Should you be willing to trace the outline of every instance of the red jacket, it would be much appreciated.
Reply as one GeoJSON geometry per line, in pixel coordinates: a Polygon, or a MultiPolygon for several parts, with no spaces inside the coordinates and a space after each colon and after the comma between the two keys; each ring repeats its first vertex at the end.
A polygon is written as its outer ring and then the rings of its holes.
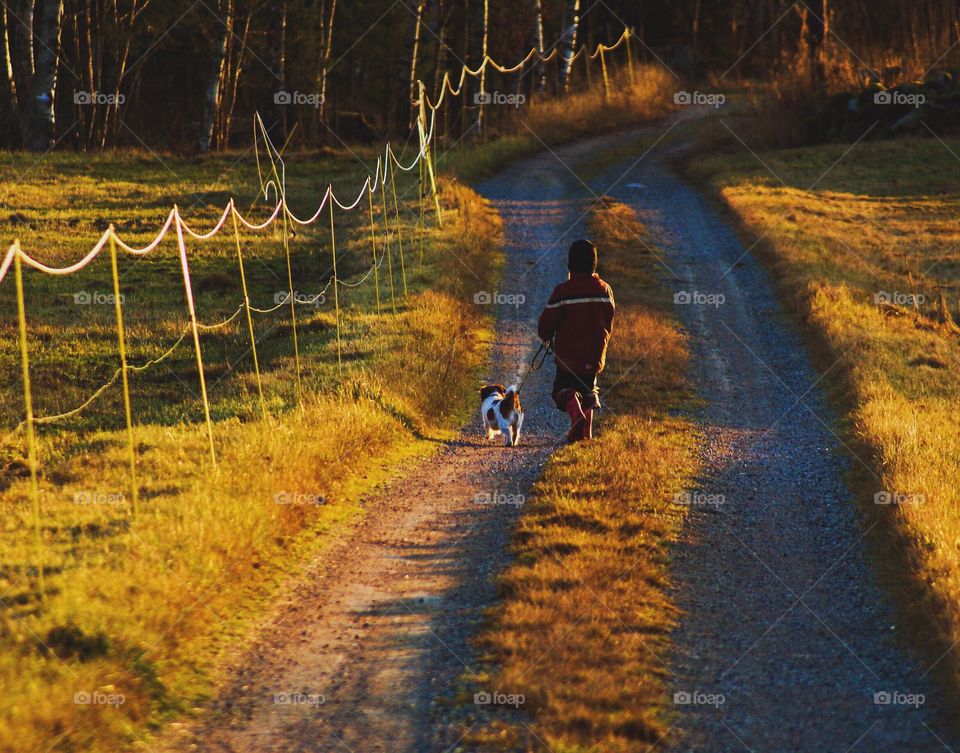
{"type": "Polygon", "coordinates": [[[599,373],[604,367],[607,346],[612,329],[615,307],[612,288],[596,274],[591,275],[571,273],[570,278],[555,288],[539,320],[537,333],[542,340],[554,339],[554,352],[558,369],[578,374],[589,373],[599,373]]]}

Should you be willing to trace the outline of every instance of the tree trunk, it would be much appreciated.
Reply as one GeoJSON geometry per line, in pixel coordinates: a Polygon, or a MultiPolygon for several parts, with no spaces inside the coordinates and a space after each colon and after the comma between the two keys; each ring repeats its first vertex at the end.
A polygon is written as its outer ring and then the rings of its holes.
{"type": "Polygon", "coordinates": [[[228,149],[230,145],[230,138],[234,113],[238,98],[239,82],[244,67],[245,53],[248,48],[248,42],[253,14],[249,13],[246,17],[243,34],[236,46],[236,60],[232,68],[231,75],[227,78],[231,83],[229,105],[225,108],[221,107],[221,116],[219,124],[219,136],[217,142],[219,148],[228,149]]]}
{"type": "Polygon", "coordinates": [[[328,87],[328,78],[330,63],[332,56],[333,33],[337,3],[337,0],[331,0],[329,14],[325,23],[325,39],[322,40],[324,49],[321,63],[320,78],[320,92],[319,117],[322,122],[326,122],[326,103],[328,87]]]}
{"type": "Polygon", "coordinates": [[[810,10],[808,22],[808,49],[812,80],[813,85],[817,87],[824,85],[826,78],[826,37],[829,32],[828,9],[828,0],[820,0],[810,4],[810,10]]]}
{"type": "Polygon", "coordinates": [[[8,22],[8,32],[10,36],[10,43],[12,62],[12,67],[18,99],[17,103],[19,108],[24,108],[34,73],[34,40],[33,31],[34,9],[34,0],[16,0],[4,4],[5,11],[9,5],[8,22]]]}
{"type": "Polygon", "coordinates": [[[545,90],[546,86],[545,66],[542,61],[545,49],[542,0],[535,0],[535,27],[534,31],[535,43],[538,54],[538,60],[536,67],[537,91],[541,93],[545,90]]]}
{"type": "MultiPolygon", "coordinates": [[[[279,43],[278,72],[280,76],[281,89],[287,90],[288,83],[287,72],[287,36],[288,4],[287,0],[283,0],[281,4],[280,27],[279,43]]],[[[289,107],[282,107],[280,115],[280,123],[282,131],[281,137],[284,142],[289,134],[289,107]]]]}
{"type": "Polygon", "coordinates": [[[699,52],[699,42],[702,7],[702,0],[695,0],[692,14],[691,25],[691,46],[695,59],[699,52]]]}
{"type": "Polygon", "coordinates": [[[411,49],[410,67],[408,93],[408,102],[409,116],[408,127],[412,129],[417,116],[417,110],[414,106],[413,103],[417,93],[416,81],[417,75],[417,67],[423,19],[424,14],[427,4],[426,0],[418,0],[411,49]]]}
{"type": "Polygon", "coordinates": [[[435,37],[436,41],[432,63],[433,77],[433,85],[430,90],[434,96],[439,96],[439,87],[442,81],[447,62],[447,48],[448,26],[452,12],[443,0],[439,0],[435,3],[437,23],[435,37]]]}
{"type": "MultiPolygon", "coordinates": [[[[483,5],[483,26],[482,49],[480,65],[483,66],[480,76],[480,89],[481,95],[486,96],[486,67],[484,64],[488,53],[489,31],[489,0],[484,0],[483,5]]],[[[476,125],[478,134],[483,135],[484,117],[484,103],[482,98],[478,105],[476,125]]]]}
{"type": "MultiPolygon", "coordinates": [[[[0,111],[4,124],[17,122],[19,118],[16,84],[11,54],[8,9],[4,4],[0,17],[3,48],[4,60],[4,105],[0,111]]],[[[9,133],[5,124],[1,135],[6,145],[14,134],[9,133]]]]}
{"type": "Polygon", "coordinates": [[[123,81],[127,74],[127,66],[131,50],[136,34],[136,24],[139,14],[143,12],[152,0],[144,0],[143,4],[138,7],[138,0],[132,0],[128,9],[126,28],[121,30],[120,19],[115,1],[115,21],[117,29],[117,47],[115,53],[116,68],[113,91],[113,99],[112,104],[108,104],[104,116],[103,128],[100,139],[101,149],[105,146],[109,133],[118,134],[120,125],[123,81]]]}
{"type": "Polygon", "coordinates": [[[38,42],[33,75],[26,102],[21,102],[21,130],[23,145],[33,151],[45,151],[53,147],[55,140],[55,98],[60,48],[61,25],[63,12],[63,0],[38,0],[41,8],[36,35],[38,42]]]}
{"type": "MultiPolygon", "coordinates": [[[[92,92],[96,90],[96,76],[99,69],[94,61],[99,61],[102,42],[102,34],[94,34],[94,19],[101,20],[99,12],[95,14],[92,5],[92,0],[86,0],[84,7],[84,18],[85,34],[83,40],[84,46],[85,64],[82,69],[81,79],[86,82],[87,89],[92,92]]],[[[94,142],[96,124],[95,111],[85,117],[80,117],[83,130],[81,137],[84,149],[90,148],[94,142]]]]}
{"type": "Polygon", "coordinates": [[[566,41],[566,49],[564,55],[564,63],[562,69],[562,89],[565,93],[568,89],[573,63],[573,57],[576,52],[578,35],[580,20],[580,0],[568,0],[567,5],[567,17],[570,21],[564,34],[566,41]]]}
{"type": "MultiPolygon", "coordinates": [[[[464,0],[463,17],[463,62],[468,65],[472,62],[471,49],[472,17],[473,13],[470,0],[464,0]]],[[[468,110],[465,100],[465,95],[460,97],[452,98],[451,102],[456,102],[458,109],[458,114],[460,125],[458,137],[462,138],[466,132],[468,127],[468,110]]],[[[455,86],[458,81],[453,81],[455,86]]]]}
{"type": "MultiPolygon", "coordinates": [[[[84,21],[83,10],[81,3],[75,3],[73,9],[68,9],[66,16],[70,23],[73,60],[73,68],[77,75],[77,80],[72,84],[75,88],[83,85],[84,59],[82,44],[84,36],[83,25],[84,21]]],[[[78,111],[77,124],[77,133],[76,142],[77,146],[85,150],[88,146],[86,138],[88,123],[81,108],[75,107],[78,111]]],[[[65,49],[68,43],[64,42],[65,49]]]]}
{"type": "Polygon", "coordinates": [[[214,53],[208,74],[200,132],[198,140],[198,148],[201,153],[207,153],[213,144],[214,130],[221,98],[220,90],[226,56],[227,44],[233,20],[233,0],[220,0],[217,7],[219,22],[215,27],[216,34],[214,53]]]}

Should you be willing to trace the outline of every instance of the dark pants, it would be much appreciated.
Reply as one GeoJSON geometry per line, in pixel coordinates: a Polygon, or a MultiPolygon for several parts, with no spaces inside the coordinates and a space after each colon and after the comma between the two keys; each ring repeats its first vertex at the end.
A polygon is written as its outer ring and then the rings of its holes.
{"type": "Polygon", "coordinates": [[[553,385],[552,396],[559,410],[566,411],[566,405],[574,393],[579,393],[583,410],[600,409],[600,405],[596,373],[576,374],[562,370],[558,368],[553,385]]]}

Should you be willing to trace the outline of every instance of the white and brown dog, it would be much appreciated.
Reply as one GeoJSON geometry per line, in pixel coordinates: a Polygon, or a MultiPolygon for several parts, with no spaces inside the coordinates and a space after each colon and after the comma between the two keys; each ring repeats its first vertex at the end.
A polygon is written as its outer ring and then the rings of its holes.
{"type": "Polygon", "coordinates": [[[517,446],[524,417],[517,386],[513,385],[505,389],[501,384],[485,385],[480,391],[481,405],[480,411],[483,425],[486,431],[486,439],[490,440],[501,434],[505,437],[506,446],[517,446]]]}

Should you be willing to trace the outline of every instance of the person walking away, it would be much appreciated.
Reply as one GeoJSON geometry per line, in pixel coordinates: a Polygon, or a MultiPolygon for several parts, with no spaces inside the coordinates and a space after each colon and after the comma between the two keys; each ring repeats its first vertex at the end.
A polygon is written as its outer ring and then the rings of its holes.
{"type": "Polygon", "coordinates": [[[566,435],[568,442],[592,439],[593,412],[600,409],[597,377],[603,370],[615,312],[613,289],[597,275],[597,249],[589,240],[581,239],[571,244],[568,253],[568,280],[556,286],[539,318],[538,335],[543,342],[552,341],[556,372],[552,394],[558,409],[570,416],[570,428],[566,435]]]}

